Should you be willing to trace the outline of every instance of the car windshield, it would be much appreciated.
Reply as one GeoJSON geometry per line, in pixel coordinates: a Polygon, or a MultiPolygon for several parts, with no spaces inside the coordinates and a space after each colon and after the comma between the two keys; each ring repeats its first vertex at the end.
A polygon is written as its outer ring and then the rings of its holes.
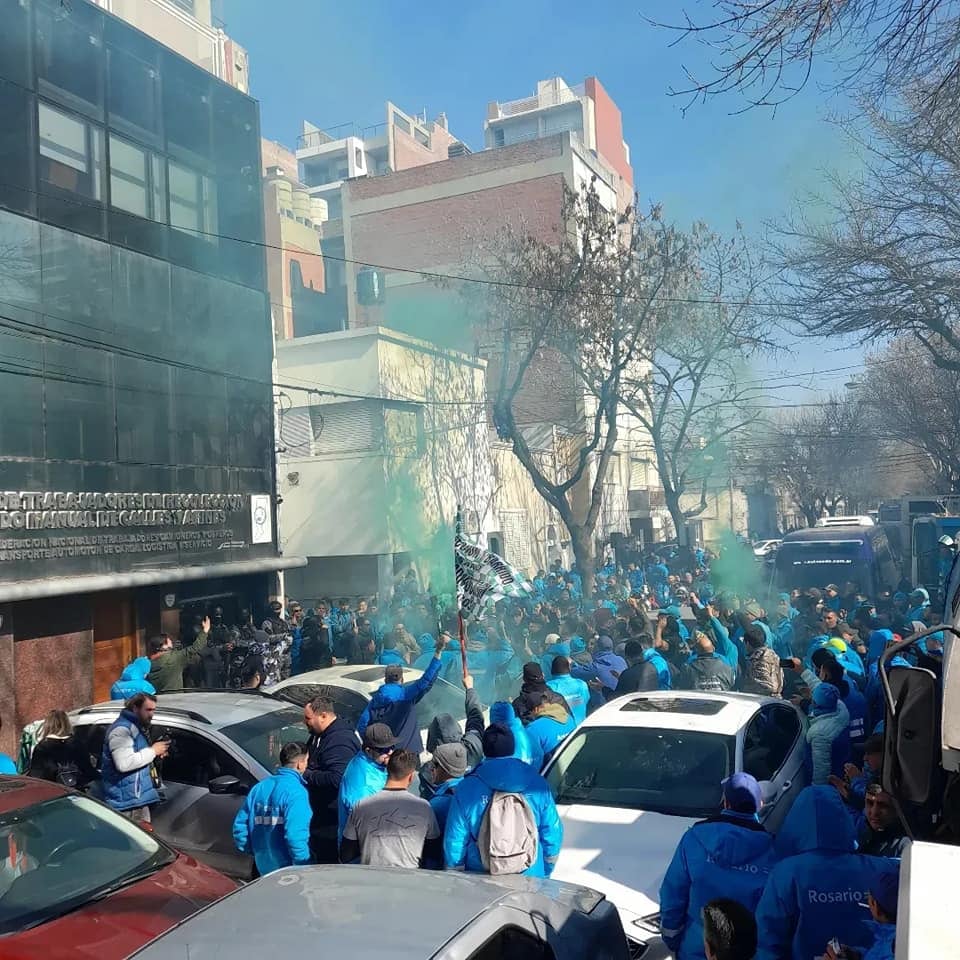
{"type": "Polygon", "coordinates": [[[460,722],[465,720],[465,690],[439,678],[430,690],[416,706],[417,723],[420,729],[427,729],[434,718],[441,714],[450,714],[456,720],[460,722]]]}
{"type": "Polygon", "coordinates": [[[301,682],[287,685],[276,691],[275,696],[284,700],[303,706],[319,696],[331,700],[334,704],[337,716],[355,728],[359,718],[369,701],[368,697],[362,693],[329,683],[301,682]]]}
{"type": "Polygon", "coordinates": [[[220,733],[231,740],[269,771],[273,771],[279,764],[281,750],[285,744],[296,741],[302,742],[307,739],[308,733],[303,722],[303,710],[292,707],[269,712],[242,722],[221,728],[220,733]]]}
{"type": "Polygon", "coordinates": [[[0,845],[4,853],[0,866],[0,934],[22,931],[77,909],[122,887],[152,874],[175,859],[175,855],[144,830],[92,800],[81,796],[65,796],[0,814],[0,845]]]}
{"type": "Polygon", "coordinates": [[[650,728],[589,727],[580,729],[561,750],[546,776],[558,804],[583,804],[620,807],[692,817],[708,816],[719,809],[721,798],[721,782],[733,769],[735,746],[734,737],[710,733],[650,728]]]}

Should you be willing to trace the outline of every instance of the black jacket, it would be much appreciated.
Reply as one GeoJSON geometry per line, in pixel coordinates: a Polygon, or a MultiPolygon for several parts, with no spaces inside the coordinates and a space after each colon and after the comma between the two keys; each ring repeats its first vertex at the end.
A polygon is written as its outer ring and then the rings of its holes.
{"type": "Polygon", "coordinates": [[[680,672],[680,687],[689,690],[714,691],[729,691],[733,689],[735,684],[734,672],[728,663],[714,654],[707,656],[698,656],[693,660],[683,666],[680,672]]]}
{"type": "Polygon", "coordinates": [[[336,718],[321,735],[312,734],[308,741],[308,765],[303,777],[307,787],[312,810],[311,832],[316,832],[318,828],[336,826],[338,822],[338,793],[343,773],[347,765],[359,749],[359,741],[352,727],[344,719],[336,718]]]}
{"type": "MultiPolygon", "coordinates": [[[[451,714],[440,714],[432,720],[428,729],[426,748],[432,755],[440,744],[461,742],[466,750],[468,772],[477,766],[483,759],[482,737],[485,725],[482,705],[474,689],[465,690],[465,730],[462,734],[458,723],[451,714]]],[[[420,774],[420,795],[425,799],[431,799],[435,792],[434,777],[434,760],[430,759],[424,766],[420,774]]]]}
{"type": "Polygon", "coordinates": [[[641,660],[632,664],[620,675],[615,692],[616,696],[638,692],[654,691],[659,689],[659,683],[656,669],[651,662],[641,660]]]}
{"type": "Polygon", "coordinates": [[[517,716],[525,726],[534,719],[532,715],[532,707],[526,695],[530,694],[544,696],[547,702],[555,703],[563,707],[567,714],[572,716],[572,712],[566,699],[545,684],[525,684],[521,688],[521,693],[514,700],[512,704],[517,716]]]}
{"type": "Polygon", "coordinates": [[[908,839],[896,825],[885,831],[876,833],[865,820],[857,837],[858,848],[856,853],[872,856],[894,858],[901,858],[908,839]]]}
{"type": "Polygon", "coordinates": [[[34,749],[27,774],[32,777],[60,783],[81,789],[94,780],[98,779],[98,774],[91,761],[87,751],[73,735],[64,738],[54,737],[47,737],[37,743],[34,749]],[[68,777],[76,781],[72,783],[65,781],[68,777]]]}

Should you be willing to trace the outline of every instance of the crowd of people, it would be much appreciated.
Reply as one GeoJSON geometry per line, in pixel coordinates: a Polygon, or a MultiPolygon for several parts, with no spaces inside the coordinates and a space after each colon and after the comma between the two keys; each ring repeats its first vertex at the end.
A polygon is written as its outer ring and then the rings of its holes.
{"type": "MultiPolygon", "coordinates": [[[[736,773],[722,783],[723,808],[685,834],[662,883],[660,918],[663,938],[678,958],[879,958],[892,956],[898,859],[907,840],[894,804],[879,782],[884,712],[877,663],[890,644],[938,621],[922,588],[868,598],[852,583],[775,595],[771,601],[712,588],[709,554],[701,550],[693,570],[672,569],[660,560],[601,568],[588,598],[577,570],[537,571],[529,598],[501,602],[486,620],[469,625],[464,650],[449,621],[438,625],[434,602],[409,573],[382,612],[376,601],[274,605],[269,619],[247,635],[203,620],[188,643],[176,649],[169,637],[151,641],[149,655],[130,664],[114,687],[126,706],[106,734],[100,768],[106,802],[131,819],[148,819],[158,794],[165,742],[152,742],[148,732],[159,695],[190,682],[189,670],[214,658],[221,673],[197,675],[223,685],[242,646],[241,685],[266,684],[286,674],[342,661],[383,665],[384,681],[355,726],[338,716],[334,702],[319,696],[304,707],[305,740],[283,746],[276,774],[252,788],[233,826],[236,847],[252,855],[261,874],[292,864],[344,862],[550,877],[563,844],[563,829],[550,788],[540,772],[563,740],[597,707],[622,694],[658,690],[743,691],[788,699],[807,713],[806,760],[811,785],[799,794],[776,838],[761,825],[762,789],[749,773],[736,773]],[[465,723],[445,714],[434,718],[423,745],[414,708],[439,677],[463,685],[465,723]]],[[[71,744],[68,718],[50,714],[34,751],[30,773],[81,786],[98,774],[71,744]]],[[[943,636],[920,643],[912,659],[937,670],[943,636]]]]}

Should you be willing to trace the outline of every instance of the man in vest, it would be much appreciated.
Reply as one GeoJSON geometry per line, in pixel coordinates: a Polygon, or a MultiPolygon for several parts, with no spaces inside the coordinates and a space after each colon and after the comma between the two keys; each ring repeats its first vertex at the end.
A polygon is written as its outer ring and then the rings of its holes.
{"type": "Polygon", "coordinates": [[[113,809],[134,822],[151,822],[150,806],[162,800],[158,788],[160,780],[153,761],[167,755],[169,744],[163,740],[151,745],[148,733],[157,704],[156,696],[140,692],[127,701],[118,718],[107,730],[102,748],[101,773],[105,802],[113,809]]]}

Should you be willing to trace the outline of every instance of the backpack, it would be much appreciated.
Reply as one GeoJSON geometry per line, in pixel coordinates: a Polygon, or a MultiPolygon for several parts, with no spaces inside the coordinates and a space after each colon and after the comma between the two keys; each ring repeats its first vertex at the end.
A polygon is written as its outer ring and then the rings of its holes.
{"type": "Polygon", "coordinates": [[[486,872],[492,876],[507,874],[521,874],[536,863],[538,854],[538,829],[532,810],[524,797],[520,793],[494,791],[482,819],[477,842],[482,864],[486,872]]]}
{"type": "Polygon", "coordinates": [[[80,776],[80,768],[74,761],[66,761],[64,762],[57,762],[56,782],[68,788],[77,788],[80,776]]]}

